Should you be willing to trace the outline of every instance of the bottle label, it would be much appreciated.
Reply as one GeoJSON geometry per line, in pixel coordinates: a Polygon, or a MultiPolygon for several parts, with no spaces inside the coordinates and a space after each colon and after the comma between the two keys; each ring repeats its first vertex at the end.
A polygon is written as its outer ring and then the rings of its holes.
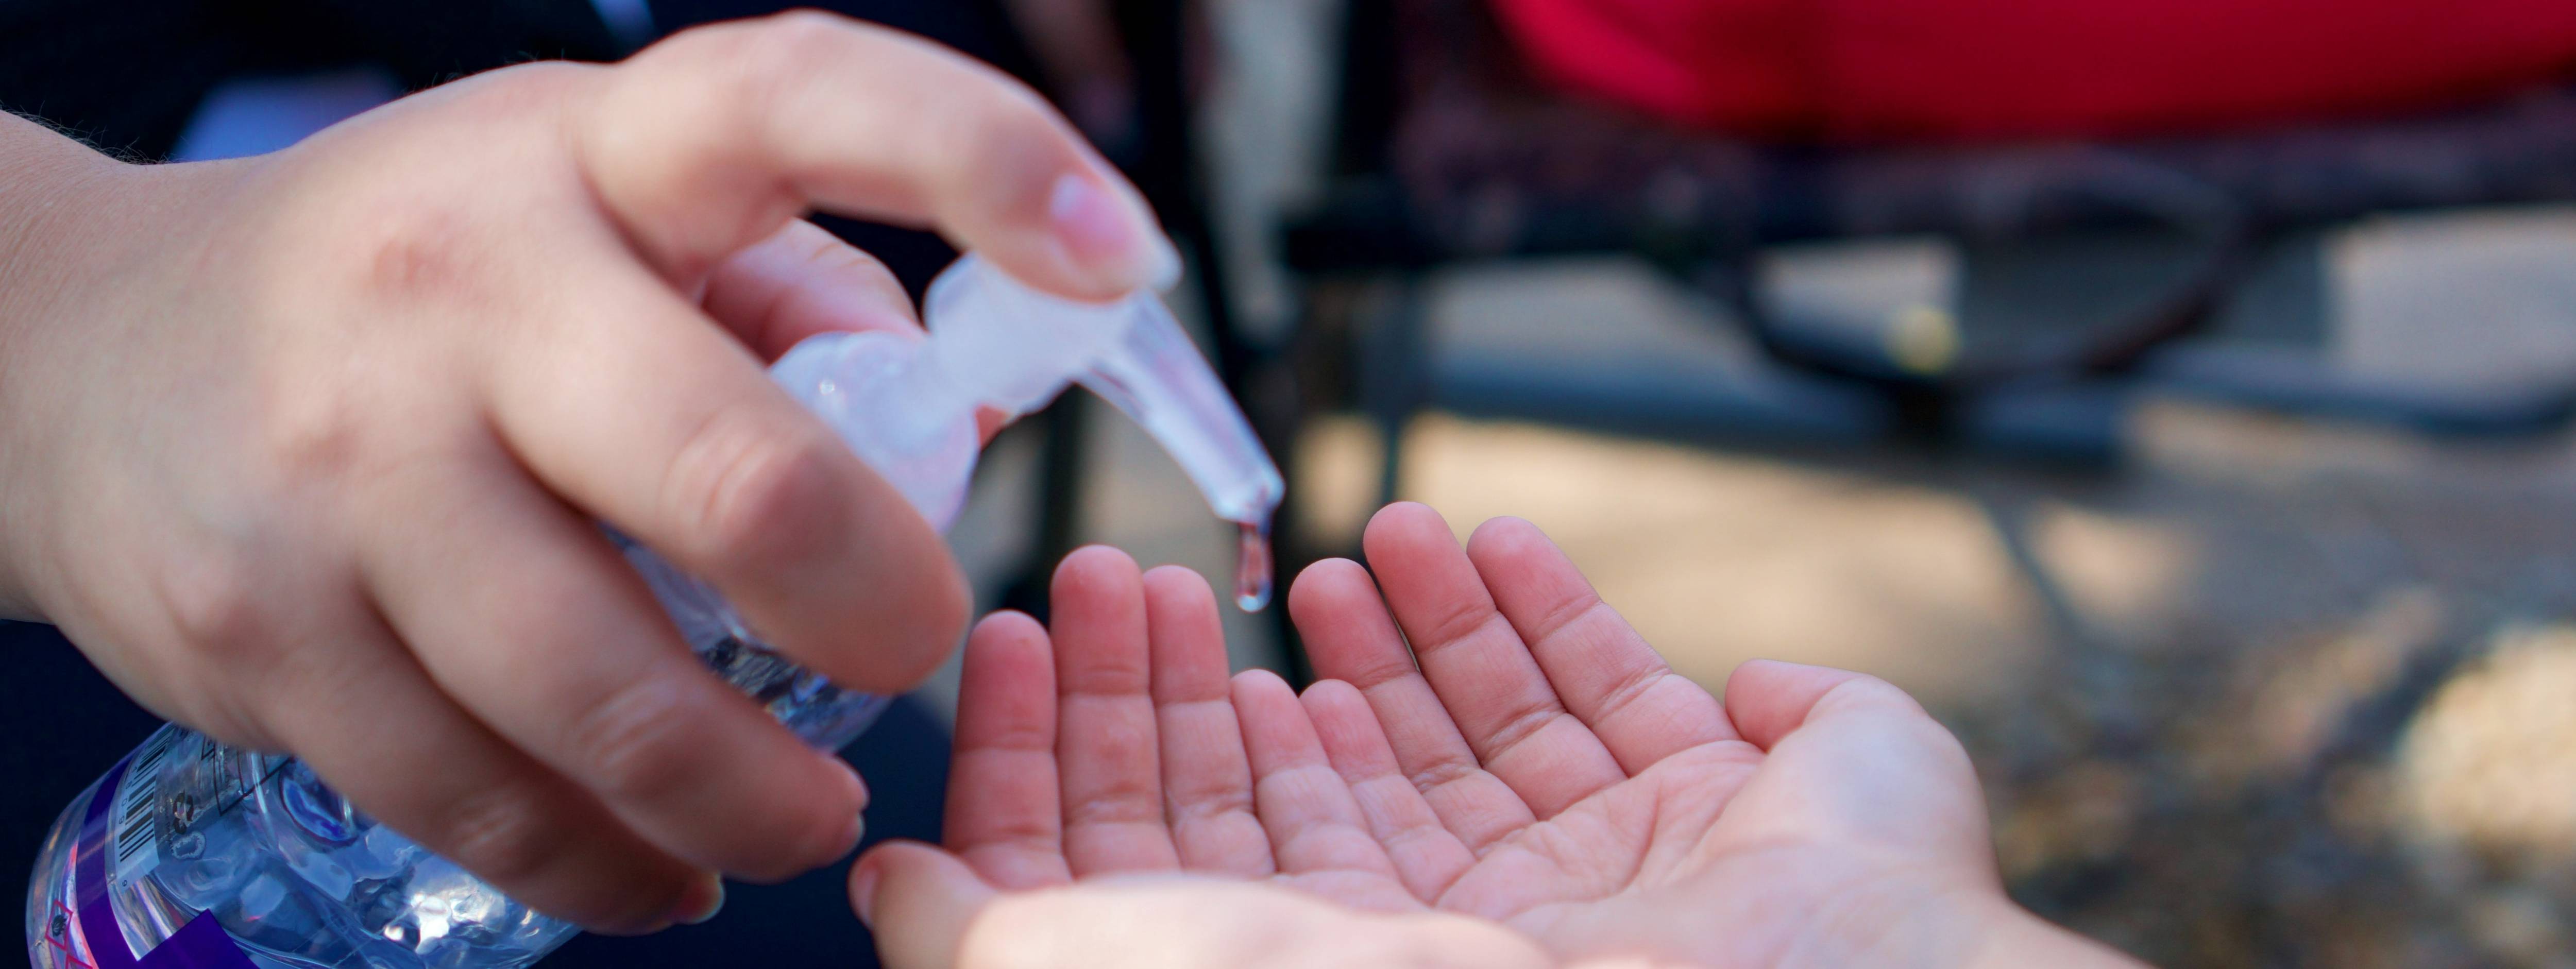
{"type": "Polygon", "coordinates": [[[148,872],[151,865],[138,865],[147,851],[156,862],[159,850],[157,824],[142,817],[155,814],[163,796],[158,778],[174,754],[203,757],[195,748],[180,750],[188,739],[209,748],[212,744],[192,733],[165,726],[132,755],[112,768],[102,780],[85,813],[75,851],[73,914],[80,928],[80,940],[97,969],[258,969],[209,912],[202,912],[139,957],[128,943],[112,900],[111,886],[129,883],[127,872],[148,872]],[[124,839],[139,829],[145,832],[129,843],[124,839]],[[119,874],[111,881],[111,862],[119,874]]]}
{"type": "Polygon", "coordinates": [[[161,766],[174,750],[196,735],[164,727],[153,735],[130,756],[130,765],[111,803],[112,880],[119,885],[128,884],[159,866],[159,818],[161,766]]]}
{"type": "Polygon", "coordinates": [[[201,734],[172,726],[157,731],[129,756],[129,767],[111,806],[112,884],[120,890],[152,872],[170,857],[171,844],[194,829],[238,806],[255,788],[254,779],[226,764],[227,749],[201,734]]]}

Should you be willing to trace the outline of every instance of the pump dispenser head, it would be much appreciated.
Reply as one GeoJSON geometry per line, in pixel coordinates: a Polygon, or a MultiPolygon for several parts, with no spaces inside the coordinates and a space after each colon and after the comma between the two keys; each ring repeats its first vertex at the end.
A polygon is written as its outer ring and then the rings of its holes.
{"type": "Polygon", "coordinates": [[[970,254],[935,281],[926,304],[934,351],[946,360],[951,347],[969,358],[956,364],[982,372],[982,377],[959,377],[990,388],[981,402],[1018,416],[1045,404],[1070,380],[1080,382],[1146,430],[1183,468],[1221,519],[1264,524],[1283,493],[1280,476],[1235,403],[1160,298],[1143,291],[1106,305],[1085,303],[1042,294],[970,254]]]}
{"type": "Polygon", "coordinates": [[[1258,610],[1268,595],[1267,525],[1284,489],[1279,473],[1233,401],[1159,297],[1143,290],[1109,303],[1085,303],[1038,292],[970,253],[935,280],[925,302],[927,341],[884,333],[826,335],[803,342],[773,368],[773,376],[825,418],[871,464],[943,530],[962,504],[976,449],[975,413],[988,406],[1016,417],[1040,408],[1074,381],[1089,388],[1147,431],[1192,479],[1218,517],[1241,525],[1246,555],[1238,579],[1238,605],[1258,610]]]}

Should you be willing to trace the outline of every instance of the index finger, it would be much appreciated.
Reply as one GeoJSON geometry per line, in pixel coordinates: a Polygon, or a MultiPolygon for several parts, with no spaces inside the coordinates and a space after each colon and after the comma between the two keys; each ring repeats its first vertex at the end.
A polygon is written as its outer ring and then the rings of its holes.
{"type": "Polygon", "coordinates": [[[715,261],[765,236],[807,206],[888,222],[929,226],[1033,286],[1076,298],[1109,300],[1140,287],[1169,285],[1179,260],[1139,196],[1036,93],[1000,72],[923,39],[823,14],[795,13],[687,31],[642,53],[614,71],[597,105],[578,124],[574,143],[597,194],[644,255],[672,278],[693,280],[715,261]]]}
{"type": "Polygon", "coordinates": [[[551,270],[568,284],[529,295],[533,320],[513,341],[490,348],[483,375],[491,425],[518,460],[552,492],[622,531],[718,589],[765,642],[845,687],[884,693],[911,687],[953,649],[968,617],[969,592],[942,539],[897,488],[872,471],[842,439],[768,379],[746,349],[628,260],[567,252],[551,270]]]}

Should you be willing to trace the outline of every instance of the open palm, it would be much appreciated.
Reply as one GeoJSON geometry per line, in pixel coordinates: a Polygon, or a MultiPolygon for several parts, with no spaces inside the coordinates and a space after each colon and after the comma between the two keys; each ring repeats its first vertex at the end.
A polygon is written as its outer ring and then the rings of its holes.
{"type": "Polygon", "coordinates": [[[948,846],[997,888],[1029,890],[1117,872],[1183,871],[1275,880],[1352,906],[1395,911],[1434,909],[1489,919],[1527,934],[1561,956],[1636,955],[1723,964],[1850,961],[1897,949],[1917,957],[1972,939],[1988,907],[1953,900],[1999,898],[1974,775],[1956,742],[1897,689],[1856,674],[1786,664],[1750,663],[1730,680],[1726,705],[1669,668],[1532,525],[1507,518],[1485,524],[1463,551],[1428,507],[1397,504],[1371,522],[1365,546],[1377,577],[1351,561],[1320,562],[1297,580],[1289,604],[1321,680],[1300,696],[1266,671],[1229,677],[1213,596],[1195,574],[1170,567],[1143,574],[1117,551],[1089,548],[1068,559],[1055,578],[1052,629],[1011,613],[986,620],[969,643],[947,827],[948,846]]]}

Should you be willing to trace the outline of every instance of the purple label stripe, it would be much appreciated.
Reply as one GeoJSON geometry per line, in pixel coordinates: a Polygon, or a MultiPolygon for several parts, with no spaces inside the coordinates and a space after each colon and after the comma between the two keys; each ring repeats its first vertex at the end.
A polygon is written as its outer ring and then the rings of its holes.
{"type": "Polygon", "coordinates": [[[129,948],[117,922],[109,892],[106,862],[111,808],[130,762],[120,760],[102,780],[85,813],[78,842],[75,847],[74,912],[97,969],[259,969],[208,912],[202,912],[139,959],[129,948]]]}

